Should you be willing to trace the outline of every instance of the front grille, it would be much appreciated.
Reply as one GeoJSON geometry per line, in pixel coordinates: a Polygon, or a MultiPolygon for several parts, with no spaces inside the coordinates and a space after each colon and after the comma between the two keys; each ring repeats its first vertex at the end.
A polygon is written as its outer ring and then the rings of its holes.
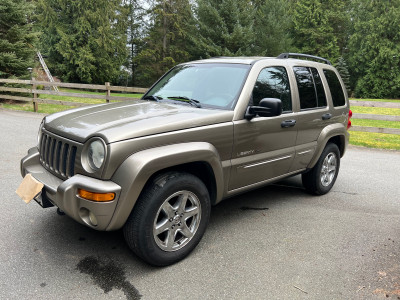
{"type": "Polygon", "coordinates": [[[53,136],[43,132],[41,139],[39,148],[40,154],[40,161],[43,166],[47,169],[64,178],[69,178],[74,175],[74,167],[77,147],[58,137],[53,136]]]}

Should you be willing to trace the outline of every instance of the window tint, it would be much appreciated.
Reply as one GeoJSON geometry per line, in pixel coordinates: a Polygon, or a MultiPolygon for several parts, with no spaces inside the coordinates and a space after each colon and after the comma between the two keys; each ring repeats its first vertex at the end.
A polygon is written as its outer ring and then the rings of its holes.
{"type": "Polygon", "coordinates": [[[262,70],[259,75],[253,90],[252,97],[252,101],[251,105],[258,105],[261,100],[265,98],[276,98],[282,100],[282,108],[283,112],[288,111],[292,111],[292,107],[290,87],[288,76],[285,67],[269,67],[262,70]]]}
{"type": "Polygon", "coordinates": [[[331,70],[328,70],[324,69],[324,73],[327,81],[328,83],[332,98],[333,104],[336,108],[336,106],[341,106],[345,105],[345,98],[343,90],[339,80],[335,72],[331,70]]]}
{"type": "Polygon", "coordinates": [[[316,68],[310,68],[314,79],[314,83],[316,88],[317,98],[318,101],[317,104],[318,107],[325,107],[327,106],[327,102],[324,89],[322,83],[321,78],[316,68]]]}
{"type": "Polygon", "coordinates": [[[322,84],[321,79],[318,72],[315,68],[303,67],[293,67],[299,91],[300,103],[301,109],[307,109],[321,107],[325,107],[327,104],[325,93],[322,84]]]}

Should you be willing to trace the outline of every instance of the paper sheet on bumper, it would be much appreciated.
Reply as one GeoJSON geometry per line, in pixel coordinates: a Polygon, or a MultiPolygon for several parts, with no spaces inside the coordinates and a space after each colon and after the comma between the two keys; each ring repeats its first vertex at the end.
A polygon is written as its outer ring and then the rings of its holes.
{"type": "Polygon", "coordinates": [[[27,203],[29,203],[42,189],[44,185],[35,179],[31,174],[27,174],[16,191],[17,195],[23,200],[27,203]]]}

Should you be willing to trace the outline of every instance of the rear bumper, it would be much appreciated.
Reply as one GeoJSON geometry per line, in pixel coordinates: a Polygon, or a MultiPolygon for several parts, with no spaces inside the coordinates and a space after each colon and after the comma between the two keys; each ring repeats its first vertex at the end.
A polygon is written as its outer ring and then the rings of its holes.
{"type": "Polygon", "coordinates": [[[21,175],[24,176],[29,173],[37,180],[44,184],[42,193],[46,199],[66,213],[69,216],[78,222],[88,226],[97,230],[106,230],[112,219],[121,193],[121,187],[117,184],[111,181],[105,181],[81,175],[75,175],[66,180],[60,179],[48,171],[40,164],[39,157],[39,153],[36,147],[30,149],[27,155],[21,161],[21,175]],[[82,198],[77,195],[78,188],[98,193],[115,193],[116,196],[114,200],[107,202],[100,202],[90,201],[82,198]],[[97,225],[94,224],[89,217],[90,212],[94,215],[97,221],[97,225]]]}

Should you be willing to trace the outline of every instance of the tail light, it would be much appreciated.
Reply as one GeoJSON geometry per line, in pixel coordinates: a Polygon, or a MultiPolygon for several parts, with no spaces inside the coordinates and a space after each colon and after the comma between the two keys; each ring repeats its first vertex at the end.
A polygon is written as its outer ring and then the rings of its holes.
{"type": "Polygon", "coordinates": [[[352,126],[351,121],[352,120],[350,120],[352,116],[352,112],[350,109],[349,112],[348,119],[347,130],[352,126]]]}

